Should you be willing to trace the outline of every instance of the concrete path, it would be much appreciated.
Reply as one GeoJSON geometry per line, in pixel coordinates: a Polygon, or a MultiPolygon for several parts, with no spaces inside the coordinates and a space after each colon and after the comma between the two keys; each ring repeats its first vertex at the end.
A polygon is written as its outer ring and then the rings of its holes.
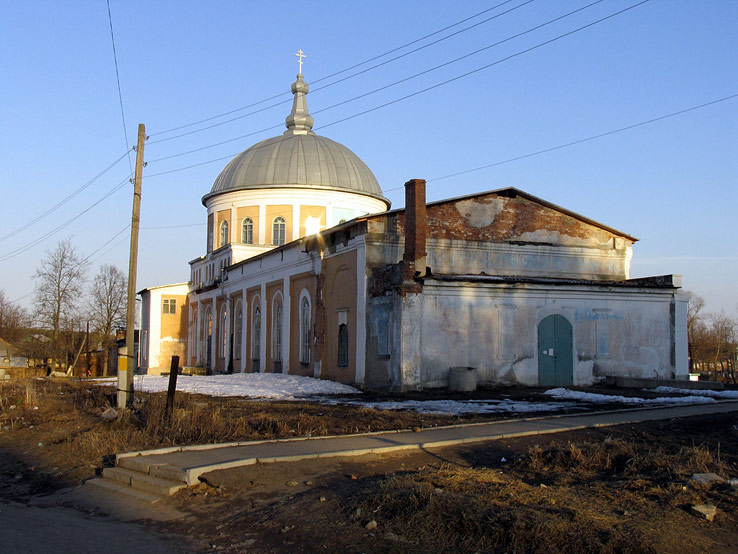
{"type": "Polygon", "coordinates": [[[424,449],[514,437],[546,434],[581,429],[738,411],[738,402],[732,402],[660,408],[649,408],[585,414],[541,417],[425,429],[417,431],[397,431],[345,436],[246,442],[215,445],[200,445],[121,454],[116,458],[119,467],[190,485],[197,483],[199,476],[210,471],[266,462],[291,461],[313,458],[360,455],[370,453],[383,453],[413,449],[424,449]]]}

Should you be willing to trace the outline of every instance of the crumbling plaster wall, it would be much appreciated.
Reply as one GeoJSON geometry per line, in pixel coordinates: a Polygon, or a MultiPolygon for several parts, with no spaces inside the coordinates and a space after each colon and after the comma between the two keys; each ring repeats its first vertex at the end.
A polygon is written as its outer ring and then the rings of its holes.
{"type": "Polygon", "coordinates": [[[422,294],[394,294],[369,299],[368,320],[368,370],[367,386],[377,388],[384,379],[394,391],[447,386],[449,366],[468,366],[478,368],[480,383],[538,385],[537,327],[547,315],[561,314],[573,325],[573,377],[575,385],[589,385],[608,375],[654,378],[685,378],[686,366],[679,335],[687,320],[679,316],[681,295],[673,289],[622,289],[610,287],[545,287],[538,285],[498,285],[425,281],[422,294]],[[383,323],[388,326],[389,353],[380,360],[377,356],[378,330],[383,323]]]}
{"type": "MultiPolygon", "coordinates": [[[[631,240],[521,196],[507,197],[492,194],[429,205],[427,209],[428,222],[427,263],[435,274],[454,273],[535,276],[600,280],[623,280],[629,277],[632,248],[631,240]]],[[[370,218],[367,227],[367,242],[375,246],[366,259],[370,267],[394,263],[402,258],[404,227],[404,211],[370,218]]]]}

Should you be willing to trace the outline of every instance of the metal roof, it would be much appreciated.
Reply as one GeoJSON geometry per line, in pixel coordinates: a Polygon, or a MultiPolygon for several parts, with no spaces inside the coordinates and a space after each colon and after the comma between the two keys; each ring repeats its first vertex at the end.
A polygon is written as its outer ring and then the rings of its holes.
{"type": "Polygon", "coordinates": [[[366,164],[348,148],[341,144],[316,134],[312,131],[313,119],[308,112],[305,96],[309,87],[302,79],[302,75],[298,74],[296,82],[292,84],[293,104],[291,112],[286,119],[287,130],[283,135],[267,139],[254,145],[231,160],[218,176],[209,194],[203,197],[203,202],[216,195],[237,190],[280,188],[302,188],[332,190],[357,193],[383,200],[389,207],[389,202],[383,195],[377,179],[366,164]]]}

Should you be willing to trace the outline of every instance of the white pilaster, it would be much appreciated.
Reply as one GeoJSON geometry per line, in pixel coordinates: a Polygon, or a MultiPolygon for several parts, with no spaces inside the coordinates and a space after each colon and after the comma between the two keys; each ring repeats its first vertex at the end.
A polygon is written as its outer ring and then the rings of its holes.
{"type": "Polygon", "coordinates": [[[291,240],[296,240],[299,238],[300,224],[300,203],[295,203],[292,207],[292,235],[291,240]]]}
{"type": "Polygon", "coordinates": [[[228,371],[231,355],[231,325],[232,312],[231,307],[232,301],[229,295],[225,300],[225,305],[224,305],[226,316],[226,322],[224,332],[225,343],[224,362],[224,367],[225,371],[228,371]]]}
{"type": "Polygon", "coordinates": [[[282,373],[289,373],[290,352],[291,307],[290,282],[290,276],[286,275],[283,280],[283,310],[282,333],[282,373]]]}
{"type": "Polygon", "coordinates": [[[262,244],[270,244],[271,240],[266,234],[266,230],[267,226],[266,221],[266,205],[262,202],[259,203],[258,230],[259,236],[258,243],[255,239],[255,243],[262,244]]]}
{"type": "Polygon", "coordinates": [[[267,321],[268,321],[266,309],[267,309],[266,292],[266,283],[263,281],[260,288],[260,297],[262,320],[261,318],[260,341],[260,366],[259,371],[263,373],[266,367],[267,346],[266,342],[267,330],[267,321]]]}
{"type": "MultiPolygon", "coordinates": [[[[210,354],[210,367],[211,371],[215,371],[217,356],[217,351],[218,343],[217,339],[218,319],[218,315],[216,303],[216,297],[214,296],[212,300],[212,311],[211,315],[212,319],[211,350],[210,354]]],[[[206,330],[206,338],[207,336],[207,328],[206,330]]]]}
{"type": "Polygon", "coordinates": [[[365,267],[366,265],[366,246],[362,242],[357,249],[356,300],[356,320],[354,334],[355,332],[355,384],[362,385],[365,379],[366,345],[366,312],[367,290],[367,283],[365,267]]]}
{"type": "Polygon", "coordinates": [[[247,346],[246,342],[247,332],[247,325],[250,320],[248,316],[249,313],[247,303],[247,295],[245,287],[242,291],[242,327],[241,331],[242,335],[241,342],[241,363],[240,372],[245,373],[247,365],[247,346]]]}

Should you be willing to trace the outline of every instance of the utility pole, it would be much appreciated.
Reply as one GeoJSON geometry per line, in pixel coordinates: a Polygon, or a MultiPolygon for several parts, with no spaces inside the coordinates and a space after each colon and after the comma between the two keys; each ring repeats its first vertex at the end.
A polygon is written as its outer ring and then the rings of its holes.
{"type": "Polygon", "coordinates": [[[135,307],[138,243],[140,212],[141,189],[145,135],[145,126],[141,123],[138,127],[138,137],[136,151],[136,161],[134,179],[134,191],[131,224],[131,233],[128,280],[127,299],[126,334],[125,345],[123,352],[119,354],[118,373],[118,389],[117,402],[118,408],[127,408],[131,406],[133,399],[133,373],[136,365],[134,342],[135,307]]]}

